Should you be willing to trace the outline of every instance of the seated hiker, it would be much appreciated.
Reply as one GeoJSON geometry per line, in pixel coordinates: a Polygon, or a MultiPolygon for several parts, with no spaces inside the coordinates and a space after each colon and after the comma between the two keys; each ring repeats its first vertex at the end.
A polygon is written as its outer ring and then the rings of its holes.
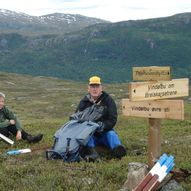
{"type": "Polygon", "coordinates": [[[40,141],[42,139],[43,135],[44,134],[39,134],[35,136],[33,136],[29,134],[21,128],[21,125],[18,119],[11,110],[8,109],[5,105],[5,96],[4,94],[0,92],[0,133],[7,137],[9,137],[10,134],[14,134],[12,135],[16,136],[16,140],[20,140],[21,139],[26,140],[30,143],[36,143],[40,141]]]}
{"type": "Polygon", "coordinates": [[[93,159],[100,158],[98,154],[95,150],[95,146],[99,145],[105,146],[110,149],[114,157],[119,159],[126,155],[126,150],[122,144],[117,134],[114,130],[114,127],[117,121],[117,108],[115,103],[111,96],[104,91],[102,91],[101,79],[97,76],[94,76],[89,79],[88,93],[80,102],[76,110],[76,113],[83,113],[84,110],[89,107],[95,104],[104,107],[102,115],[99,119],[94,120],[99,126],[99,127],[94,134],[90,139],[84,151],[87,156],[86,155],[87,160],[89,158],[93,160],[93,159]]]}

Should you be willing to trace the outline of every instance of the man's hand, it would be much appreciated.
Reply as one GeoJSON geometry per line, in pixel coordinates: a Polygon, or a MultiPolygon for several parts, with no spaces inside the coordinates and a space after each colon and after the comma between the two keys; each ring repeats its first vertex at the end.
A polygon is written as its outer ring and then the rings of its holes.
{"type": "Polygon", "coordinates": [[[22,137],[21,131],[18,130],[16,136],[16,140],[20,140],[22,137]]]}
{"type": "Polygon", "coordinates": [[[93,134],[98,137],[99,137],[103,135],[104,129],[105,126],[103,122],[100,121],[96,123],[99,125],[99,126],[95,133],[93,134]]]}
{"type": "Polygon", "coordinates": [[[15,125],[16,121],[15,123],[15,120],[11,119],[10,122],[11,125],[15,125]]]}

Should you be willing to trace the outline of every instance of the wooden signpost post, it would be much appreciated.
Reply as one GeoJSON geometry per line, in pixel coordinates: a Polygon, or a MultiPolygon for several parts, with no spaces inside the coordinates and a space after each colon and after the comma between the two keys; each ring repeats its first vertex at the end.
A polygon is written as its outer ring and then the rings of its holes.
{"type": "Polygon", "coordinates": [[[184,104],[183,100],[164,100],[167,98],[174,98],[188,96],[189,94],[189,82],[188,78],[178,79],[171,80],[170,75],[170,67],[154,67],[137,67],[133,68],[133,80],[138,80],[142,81],[145,80],[145,82],[131,82],[129,85],[129,99],[122,99],[122,111],[124,115],[129,116],[146,117],[149,121],[148,144],[148,163],[150,169],[154,164],[161,155],[161,119],[175,119],[184,120],[184,104]]]}

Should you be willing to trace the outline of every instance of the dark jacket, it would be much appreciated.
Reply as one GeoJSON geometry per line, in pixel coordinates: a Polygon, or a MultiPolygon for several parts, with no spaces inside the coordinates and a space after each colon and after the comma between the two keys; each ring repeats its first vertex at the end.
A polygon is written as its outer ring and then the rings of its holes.
{"type": "Polygon", "coordinates": [[[10,125],[10,120],[15,120],[16,122],[16,124],[15,125],[18,130],[19,130],[21,129],[21,125],[17,118],[13,113],[13,112],[9,110],[5,105],[1,110],[0,108],[0,128],[4,128],[10,126],[11,124],[10,125]]]}
{"type": "MultiPolygon", "coordinates": [[[[104,126],[104,132],[106,132],[114,128],[115,125],[117,121],[117,109],[116,105],[114,101],[110,95],[103,91],[101,95],[96,102],[98,104],[104,107],[103,115],[99,121],[103,122],[104,126]]],[[[91,101],[90,96],[88,93],[80,102],[75,112],[82,111],[88,107],[92,106],[94,103],[91,101]]]]}

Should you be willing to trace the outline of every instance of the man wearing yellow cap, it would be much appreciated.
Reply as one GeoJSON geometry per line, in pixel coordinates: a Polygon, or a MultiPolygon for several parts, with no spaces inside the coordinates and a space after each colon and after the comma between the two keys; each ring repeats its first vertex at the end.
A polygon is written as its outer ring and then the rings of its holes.
{"type": "Polygon", "coordinates": [[[122,158],[125,154],[126,156],[126,149],[122,145],[120,140],[117,134],[113,129],[117,121],[117,108],[115,103],[111,96],[104,91],[102,89],[101,81],[100,77],[96,76],[89,77],[88,93],[80,102],[76,110],[76,112],[80,112],[93,105],[94,104],[101,106],[104,108],[102,116],[99,120],[94,122],[99,123],[99,129],[95,132],[93,136],[90,140],[87,145],[89,157],[94,156],[94,159],[95,158],[99,157],[97,153],[94,149],[96,145],[101,145],[105,146],[110,149],[111,149],[113,156],[117,158],[122,158]]]}

